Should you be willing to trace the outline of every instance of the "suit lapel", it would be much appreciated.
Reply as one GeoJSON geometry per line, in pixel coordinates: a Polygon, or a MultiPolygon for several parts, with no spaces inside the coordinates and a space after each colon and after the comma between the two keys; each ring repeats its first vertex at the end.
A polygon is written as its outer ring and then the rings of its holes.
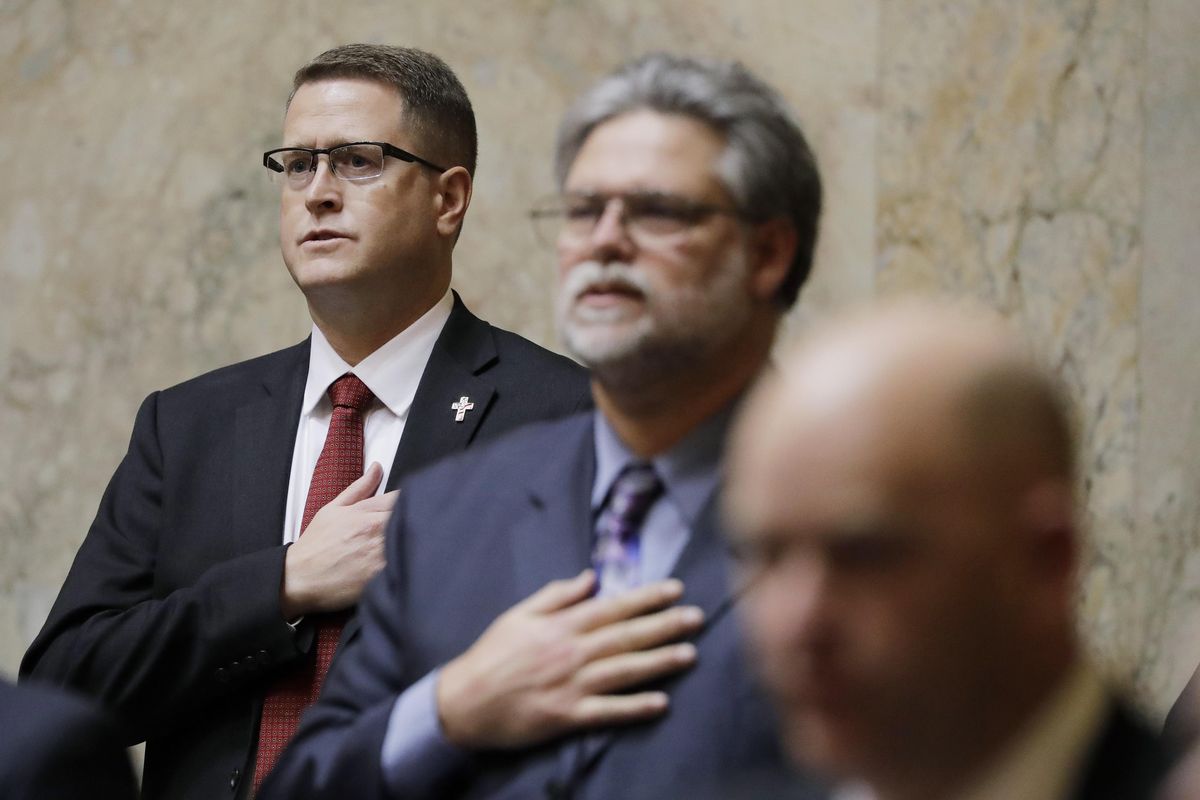
{"type": "MultiPolygon", "coordinates": [[[[499,360],[490,325],[471,314],[455,292],[453,309],[434,346],[417,388],[387,482],[386,491],[397,489],[404,475],[442,458],[464,450],[473,439],[496,394],[495,386],[481,375],[499,360]],[[464,396],[473,405],[460,423],[452,406],[464,396]]],[[[358,634],[362,624],[355,613],[343,628],[339,649],[358,634]]]]}
{"type": "Polygon", "coordinates": [[[405,473],[462,450],[472,441],[496,396],[495,386],[481,375],[498,360],[490,325],[471,314],[455,293],[453,309],[436,343],[420,380],[388,480],[388,490],[396,488],[405,473]],[[452,406],[465,397],[472,406],[459,422],[452,406]]]}
{"type": "Polygon", "coordinates": [[[235,539],[241,552],[250,552],[278,545],[282,539],[287,494],[296,430],[307,372],[308,341],[286,351],[263,373],[259,396],[238,407],[235,413],[235,442],[233,472],[233,522],[235,539]]]}
{"type": "Polygon", "coordinates": [[[707,630],[732,604],[734,597],[728,576],[732,567],[730,551],[721,531],[720,520],[720,488],[718,487],[701,512],[694,530],[678,561],[672,574],[684,583],[685,591],[680,603],[699,606],[704,612],[707,630]]]}
{"type": "MultiPolygon", "coordinates": [[[[703,609],[706,627],[690,640],[700,645],[705,634],[732,606],[735,599],[727,576],[731,566],[728,548],[722,536],[719,521],[719,500],[720,490],[718,487],[703,509],[688,541],[671,574],[683,582],[685,592],[678,605],[693,605],[703,609]]],[[[621,729],[609,729],[583,736],[580,744],[581,752],[575,768],[579,771],[575,780],[580,779],[594,768],[620,734],[621,729]]]]}
{"type": "Polygon", "coordinates": [[[569,455],[566,463],[554,458],[544,458],[545,453],[530,453],[531,459],[537,466],[528,483],[529,512],[513,526],[512,537],[515,565],[515,587],[518,600],[527,597],[552,580],[574,576],[590,563],[591,514],[590,500],[595,470],[595,461],[592,416],[586,413],[571,419],[568,431],[555,444],[556,450],[569,455]]]}

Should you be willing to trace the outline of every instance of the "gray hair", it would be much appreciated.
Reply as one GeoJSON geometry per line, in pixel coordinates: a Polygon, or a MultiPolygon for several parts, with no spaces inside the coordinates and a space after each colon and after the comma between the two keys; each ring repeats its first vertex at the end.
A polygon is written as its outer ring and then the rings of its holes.
{"type": "Polygon", "coordinates": [[[657,52],[623,65],[584,93],[568,111],[559,128],[555,158],[556,175],[560,188],[587,137],[597,126],[620,115],[640,109],[687,116],[705,124],[723,136],[727,146],[717,165],[718,175],[743,214],[754,221],[784,218],[794,227],[799,241],[789,273],[780,288],[776,299],[784,309],[792,307],[811,269],[822,196],[821,182],[814,157],[803,134],[780,95],[738,63],[679,57],[657,52]]]}

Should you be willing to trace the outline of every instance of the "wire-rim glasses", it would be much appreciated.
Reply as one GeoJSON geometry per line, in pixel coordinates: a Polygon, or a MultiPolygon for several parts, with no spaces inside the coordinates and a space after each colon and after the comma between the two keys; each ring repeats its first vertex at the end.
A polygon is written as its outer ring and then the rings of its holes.
{"type": "Polygon", "coordinates": [[[263,153],[263,164],[268,170],[273,180],[284,183],[294,189],[301,189],[308,185],[315,174],[321,153],[328,156],[330,169],[337,178],[350,181],[358,181],[377,177],[383,173],[385,157],[390,156],[409,163],[415,163],[440,173],[447,169],[387,142],[352,142],[329,148],[314,148],[286,147],[274,149],[263,153]]]}

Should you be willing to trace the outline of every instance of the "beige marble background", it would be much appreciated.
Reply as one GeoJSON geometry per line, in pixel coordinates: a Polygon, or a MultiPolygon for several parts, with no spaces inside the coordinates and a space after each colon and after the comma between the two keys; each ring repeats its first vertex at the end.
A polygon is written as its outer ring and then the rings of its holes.
{"type": "Polygon", "coordinates": [[[498,0],[441,4],[374,0],[225,2],[0,0],[0,143],[4,176],[0,210],[0,673],[14,674],[23,649],[40,627],[126,442],[136,406],[146,393],[219,365],[292,343],[308,330],[304,306],[277,256],[275,198],[257,157],[278,141],[282,107],[293,69],[329,45],[358,40],[411,44],[438,52],[456,68],[473,98],[480,125],[481,161],[473,206],[456,256],[456,286],[476,312],[551,346],[552,258],[536,245],[522,211],[552,187],[549,154],[557,118],[576,91],[619,61],[655,48],[742,59],[793,102],[819,156],[829,193],[818,270],[789,326],[789,336],[836,304],[918,287],[977,296],[1020,322],[1078,395],[1085,436],[1086,498],[1094,535],[1082,586],[1082,625],[1095,650],[1152,710],[1163,710],[1200,657],[1200,372],[1192,356],[1200,342],[1196,254],[1200,249],[1200,4],[1187,0],[747,0],[608,1],[498,0]]]}

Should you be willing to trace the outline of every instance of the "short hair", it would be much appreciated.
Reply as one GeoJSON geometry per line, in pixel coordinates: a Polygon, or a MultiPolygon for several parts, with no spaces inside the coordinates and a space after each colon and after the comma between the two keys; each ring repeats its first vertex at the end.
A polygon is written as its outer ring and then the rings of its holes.
{"type": "Polygon", "coordinates": [[[709,126],[726,140],[726,148],[717,165],[718,175],[744,215],[756,221],[782,217],[793,225],[798,237],[796,256],[776,298],[784,310],[792,306],[811,269],[823,191],[816,163],[805,137],[779,94],[739,63],[681,57],[656,52],[622,66],[588,90],[570,107],[559,128],[555,158],[556,175],[560,188],[587,137],[599,125],[618,116],[641,109],[690,117],[709,126]]]}
{"type": "Polygon", "coordinates": [[[477,133],[474,113],[466,90],[450,67],[436,55],[418,49],[384,45],[356,43],[344,45],[327,50],[299,69],[295,74],[288,105],[301,85],[330,79],[366,79],[389,85],[398,92],[404,104],[405,117],[419,143],[422,157],[443,165],[462,165],[474,176],[477,158],[477,133]]]}

